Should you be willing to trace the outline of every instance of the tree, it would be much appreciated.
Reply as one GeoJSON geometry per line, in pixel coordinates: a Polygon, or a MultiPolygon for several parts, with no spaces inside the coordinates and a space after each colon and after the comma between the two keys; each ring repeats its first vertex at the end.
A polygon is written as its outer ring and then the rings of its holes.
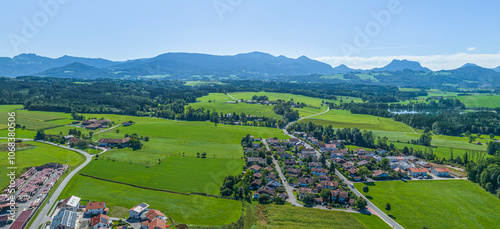
{"type": "Polygon", "coordinates": [[[500,150],[500,142],[490,142],[488,145],[487,149],[487,153],[490,155],[496,155],[500,150]]]}
{"type": "Polygon", "coordinates": [[[330,196],[331,196],[330,191],[329,189],[323,189],[320,194],[321,198],[324,200],[329,200],[330,196]]]}
{"type": "Polygon", "coordinates": [[[142,143],[136,138],[131,138],[129,141],[129,146],[134,150],[138,150],[142,148],[142,143]]]}
{"type": "Polygon", "coordinates": [[[315,197],[313,193],[306,193],[302,199],[303,202],[307,205],[312,205],[314,202],[314,197],[315,197]]]}
{"type": "Polygon", "coordinates": [[[201,153],[197,152],[197,158],[200,158],[200,154],[201,153]]]}
{"type": "Polygon", "coordinates": [[[359,210],[365,209],[367,205],[367,201],[364,198],[360,197],[356,200],[355,204],[356,208],[361,209],[359,210]]]}
{"type": "Polygon", "coordinates": [[[206,158],[207,153],[205,152],[204,151],[201,155],[202,158],[206,158]]]}
{"type": "Polygon", "coordinates": [[[391,205],[388,203],[387,202],[385,209],[386,210],[387,210],[388,215],[389,213],[389,212],[391,209],[391,205]]]}
{"type": "Polygon", "coordinates": [[[149,137],[147,135],[144,139],[144,141],[148,142],[149,141],[149,137]]]}
{"type": "Polygon", "coordinates": [[[45,132],[43,130],[39,130],[38,132],[37,130],[37,133],[35,137],[35,140],[44,140],[46,135],[45,136],[45,132]]]}
{"type": "Polygon", "coordinates": [[[491,138],[489,139],[494,139],[495,137],[496,136],[492,133],[490,133],[489,137],[491,138]]]}
{"type": "Polygon", "coordinates": [[[363,192],[365,192],[365,197],[369,191],[369,188],[366,184],[363,188],[363,192]]]}
{"type": "Polygon", "coordinates": [[[279,205],[283,205],[285,202],[285,200],[281,197],[279,196],[275,198],[275,203],[279,205]]]}
{"type": "Polygon", "coordinates": [[[358,174],[363,178],[367,177],[371,172],[370,171],[367,167],[363,166],[359,168],[358,174]]]}
{"type": "Polygon", "coordinates": [[[231,189],[227,188],[225,188],[221,191],[221,195],[224,196],[230,196],[232,193],[231,189]]]}
{"type": "Polygon", "coordinates": [[[270,197],[268,195],[262,194],[261,194],[258,199],[258,202],[261,204],[269,204],[270,202],[270,197]]]}

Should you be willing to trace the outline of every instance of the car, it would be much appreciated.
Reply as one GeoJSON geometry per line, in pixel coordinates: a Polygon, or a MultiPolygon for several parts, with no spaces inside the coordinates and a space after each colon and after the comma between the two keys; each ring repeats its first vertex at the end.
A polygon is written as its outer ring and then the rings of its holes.
{"type": "Polygon", "coordinates": [[[332,209],[332,207],[331,206],[327,206],[327,209],[332,209]]]}
{"type": "Polygon", "coordinates": [[[422,176],[419,176],[418,179],[422,179],[422,176]]]}

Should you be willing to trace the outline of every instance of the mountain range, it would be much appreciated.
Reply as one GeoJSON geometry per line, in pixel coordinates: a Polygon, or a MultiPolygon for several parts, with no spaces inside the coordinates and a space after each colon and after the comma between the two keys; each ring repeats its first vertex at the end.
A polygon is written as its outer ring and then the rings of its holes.
{"type": "Polygon", "coordinates": [[[488,69],[469,63],[455,70],[442,71],[434,72],[423,66],[418,62],[406,60],[395,60],[383,67],[366,70],[352,69],[343,64],[334,68],[328,64],[302,56],[298,58],[288,58],[284,56],[274,56],[270,54],[259,52],[253,52],[234,55],[214,55],[194,53],[165,53],[155,57],[123,61],[113,61],[100,58],[88,58],[65,56],[58,58],[51,58],[39,56],[35,54],[23,54],[10,58],[6,57],[0,58],[0,76],[8,77],[27,76],[85,78],[160,78],[185,80],[202,79],[206,80],[217,79],[281,80],[298,81],[302,82],[321,81],[317,76],[324,76],[338,74],[350,74],[349,80],[364,81],[355,74],[373,74],[374,78],[373,82],[392,82],[386,76],[390,75],[398,78],[393,81],[403,84],[410,84],[418,77],[424,75],[437,75],[440,77],[428,78],[432,81],[447,74],[448,80],[458,83],[463,82],[478,82],[482,80],[500,80],[500,66],[494,69],[488,69]],[[385,76],[381,76],[378,72],[385,72],[385,76]]]}

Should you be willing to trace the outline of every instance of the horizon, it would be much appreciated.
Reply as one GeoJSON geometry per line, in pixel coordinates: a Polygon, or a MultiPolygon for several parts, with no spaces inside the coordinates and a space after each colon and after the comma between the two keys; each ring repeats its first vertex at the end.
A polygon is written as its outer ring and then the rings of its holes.
{"type": "Polygon", "coordinates": [[[339,1],[323,1],[311,3],[283,1],[269,2],[240,0],[229,3],[221,0],[188,2],[173,2],[153,1],[144,3],[112,1],[103,2],[93,1],[79,2],[67,0],[47,0],[47,1],[9,2],[0,10],[0,18],[10,22],[0,29],[0,33],[5,35],[0,44],[0,56],[11,57],[24,53],[35,53],[41,56],[55,58],[66,55],[79,57],[100,58],[117,61],[146,58],[169,52],[204,53],[215,55],[234,55],[255,50],[277,56],[281,55],[296,59],[303,55],[335,67],[342,64],[354,69],[369,69],[386,65],[394,59],[417,61],[431,70],[455,69],[467,63],[473,63],[486,68],[497,68],[500,64],[500,48],[496,42],[500,37],[500,30],[492,28],[492,22],[500,19],[495,10],[500,3],[492,0],[482,4],[466,1],[414,2],[394,0],[370,2],[353,1],[348,3],[339,1]],[[111,11],[114,17],[108,16],[111,11]]]}

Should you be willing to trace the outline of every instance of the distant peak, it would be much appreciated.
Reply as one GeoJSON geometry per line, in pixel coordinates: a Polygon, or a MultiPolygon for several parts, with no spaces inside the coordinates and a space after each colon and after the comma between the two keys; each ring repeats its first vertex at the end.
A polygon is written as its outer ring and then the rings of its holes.
{"type": "Polygon", "coordinates": [[[459,68],[470,67],[479,67],[479,66],[473,63],[467,63],[462,66],[459,68]]]}

